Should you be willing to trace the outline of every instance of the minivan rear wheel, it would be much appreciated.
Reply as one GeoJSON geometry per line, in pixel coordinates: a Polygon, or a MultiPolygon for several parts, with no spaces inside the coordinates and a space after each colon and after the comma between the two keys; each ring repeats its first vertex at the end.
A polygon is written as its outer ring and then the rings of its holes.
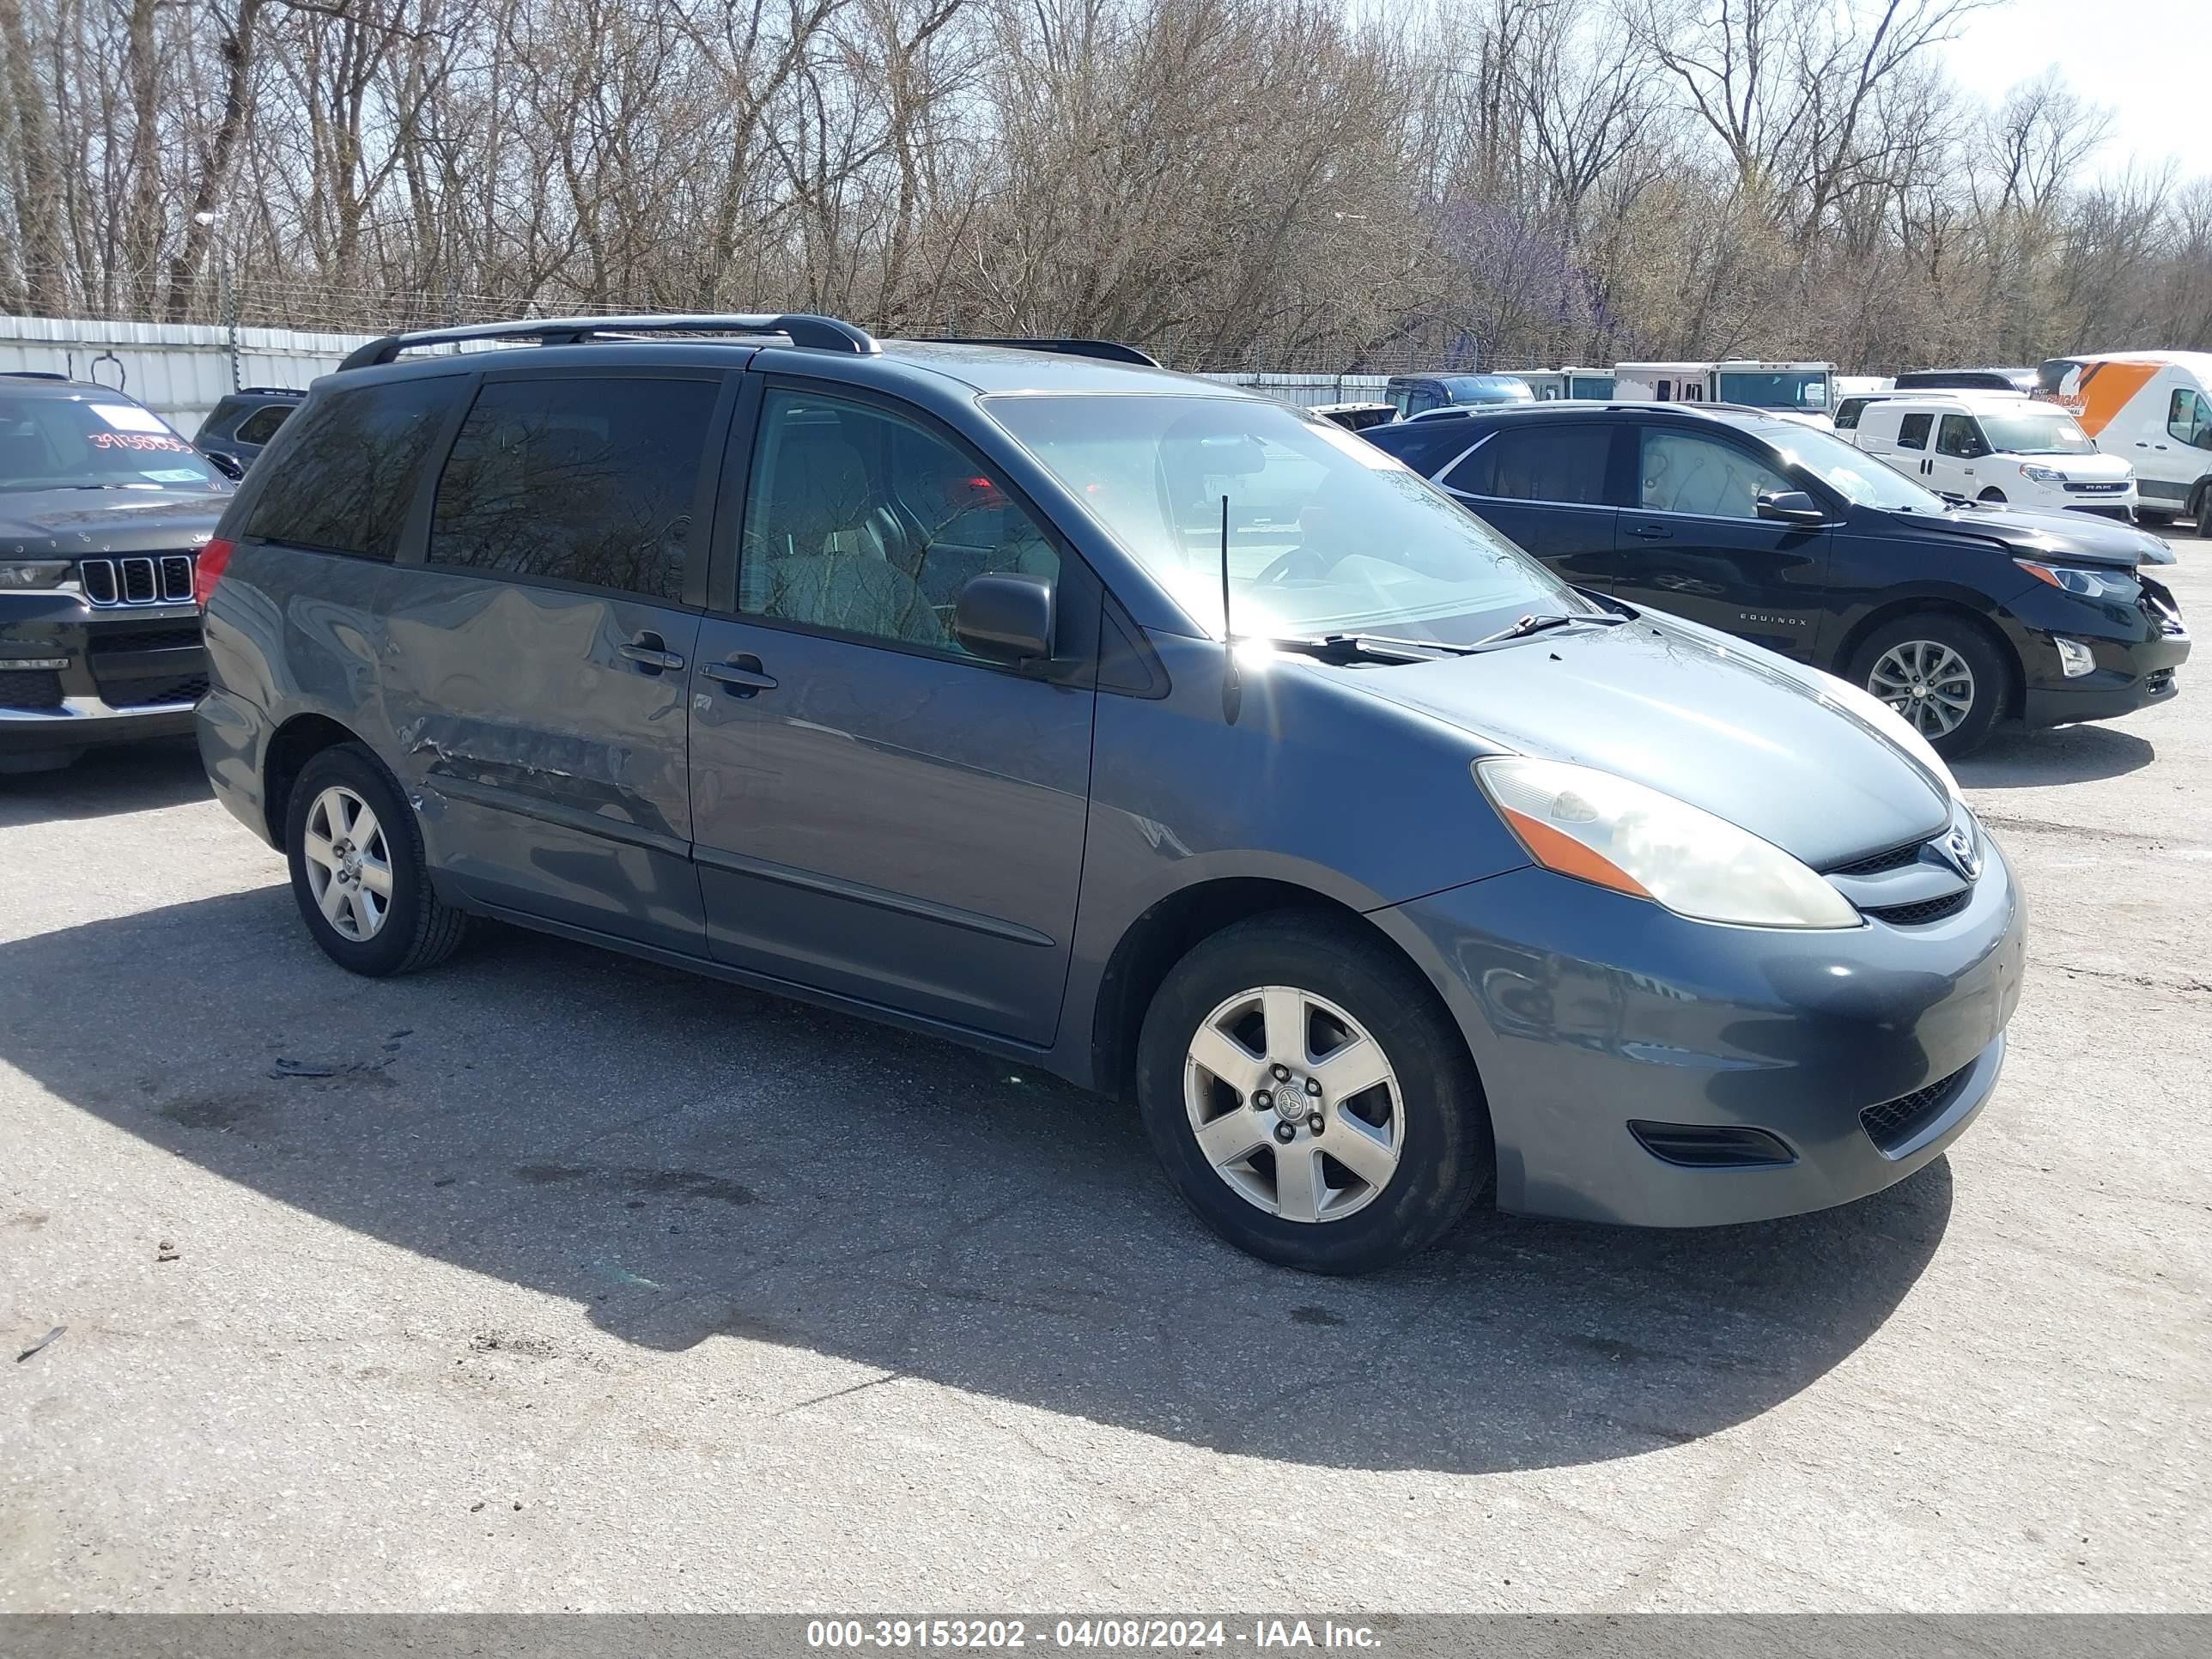
{"type": "Polygon", "coordinates": [[[404,797],[374,754],[360,744],[342,744],[313,756],[295,778],[287,804],[286,850],[295,901],[312,935],[327,956],[350,972],[376,978],[415,971],[443,962],[462,941],[466,914],[440,901],[429,881],[418,826],[404,797]]]}
{"type": "Polygon", "coordinates": [[[1139,1045],[1137,1083],[1139,1108],[1155,1150],[1190,1207],[1225,1240],[1265,1260],[1315,1273],[1353,1273],[1388,1266],[1431,1244],[1459,1220],[1489,1182],[1494,1163],[1489,1115],[1465,1042],[1429,986],[1383,941],[1325,915],[1280,912],[1239,922],[1200,943],[1170,972],[1148,1009],[1139,1045]]]}
{"type": "Polygon", "coordinates": [[[2010,684],[2003,659],[1985,635],[1971,623],[1933,611],[1901,617],[1876,629],[1855,653],[1848,678],[1896,711],[1946,758],[1963,757],[1985,744],[2003,711],[2010,684]]]}

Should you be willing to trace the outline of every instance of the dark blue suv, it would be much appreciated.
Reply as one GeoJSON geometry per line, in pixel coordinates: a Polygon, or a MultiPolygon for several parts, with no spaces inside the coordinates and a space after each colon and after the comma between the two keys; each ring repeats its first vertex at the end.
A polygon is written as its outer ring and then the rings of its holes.
{"type": "Polygon", "coordinates": [[[1925,742],[1863,693],[1698,627],[1576,592],[1360,437],[1279,403],[1135,362],[956,343],[882,343],[836,319],[786,316],[537,321],[376,341],[317,386],[243,485],[202,562],[213,678],[198,738],[218,798],[287,857],[303,923],[335,963],[368,975],[429,967],[486,915],[957,1039],[1137,1103],[1160,1158],[1197,1212],[1230,1240],[1274,1261],[1326,1272],[1372,1267],[1434,1240],[1487,1188],[1513,1210],[1669,1226],[1769,1217],[1869,1194],[1936,1158],[1991,1097],[2022,970],[2024,906],[2005,862],[1925,742]]]}

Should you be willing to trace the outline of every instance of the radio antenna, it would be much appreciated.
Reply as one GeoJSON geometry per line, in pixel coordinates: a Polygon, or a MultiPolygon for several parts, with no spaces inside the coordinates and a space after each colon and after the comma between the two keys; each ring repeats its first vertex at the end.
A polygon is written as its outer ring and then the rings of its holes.
{"type": "Polygon", "coordinates": [[[1241,710],[1242,690],[1231,619],[1230,573],[1229,569],[1230,502],[1225,493],[1221,499],[1222,512],[1220,550],[1221,586],[1223,608],[1224,669],[1222,688],[1224,720],[1234,725],[1241,710]]]}
{"type": "Polygon", "coordinates": [[[1234,647],[1234,635],[1231,623],[1229,550],[1230,547],[1230,498],[1224,494],[1221,499],[1220,562],[1221,591],[1224,611],[1224,641],[1225,647],[1234,647]]]}

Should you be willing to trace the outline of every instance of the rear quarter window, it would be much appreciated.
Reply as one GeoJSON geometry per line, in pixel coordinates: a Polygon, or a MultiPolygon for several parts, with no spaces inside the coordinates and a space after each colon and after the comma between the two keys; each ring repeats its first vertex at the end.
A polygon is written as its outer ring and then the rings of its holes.
{"type": "Polygon", "coordinates": [[[264,446],[270,441],[292,411],[292,405],[279,404],[266,406],[254,412],[240,423],[236,433],[236,441],[264,446]]]}
{"type": "Polygon", "coordinates": [[[438,376],[335,390],[318,395],[283,425],[282,448],[271,451],[255,469],[264,475],[243,528],[246,537],[389,562],[397,554],[398,538],[426,462],[463,382],[459,376],[438,376]]]}

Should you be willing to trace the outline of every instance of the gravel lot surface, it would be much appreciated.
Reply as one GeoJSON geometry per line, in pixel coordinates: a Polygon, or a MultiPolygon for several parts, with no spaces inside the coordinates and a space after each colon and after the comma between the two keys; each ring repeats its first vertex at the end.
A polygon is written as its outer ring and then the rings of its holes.
{"type": "MultiPolygon", "coordinates": [[[[1947,1160],[1862,1206],[1785,1223],[1692,1234],[1643,1234],[1484,1216],[1412,1267],[1364,1282],[1320,1281],[1268,1268],[1220,1246],[1185,1216],[1124,1111],[964,1051],[528,934],[490,928],[447,970],[401,982],[359,981],[328,965],[297,922],[279,863],[209,799],[189,749],[118,753],[0,790],[0,1609],[1526,1610],[2212,1609],[2212,661],[2201,648],[2174,702],[2118,724],[2001,739],[1960,772],[2032,896],[2031,973],[1998,1099],[1947,1160]]],[[[2171,580],[2200,634],[2212,614],[2212,549],[2179,533],[2171,580]]]]}

